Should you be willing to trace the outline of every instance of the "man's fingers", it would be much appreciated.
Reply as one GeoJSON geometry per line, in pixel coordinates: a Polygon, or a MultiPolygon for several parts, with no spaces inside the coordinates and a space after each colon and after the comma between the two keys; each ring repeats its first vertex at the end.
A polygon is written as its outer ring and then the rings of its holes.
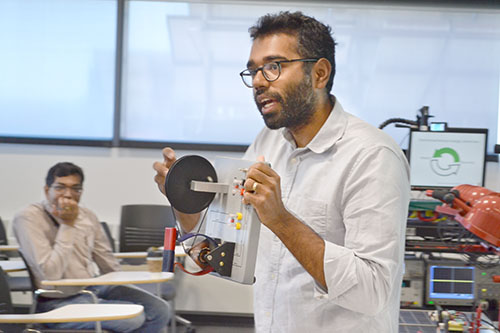
{"type": "Polygon", "coordinates": [[[153,167],[153,169],[158,173],[156,174],[163,176],[164,178],[167,174],[169,169],[163,164],[165,163],[160,162],[156,161],[158,162],[154,162],[153,167]]]}
{"type": "Polygon", "coordinates": [[[168,160],[170,161],[175,160],[175,152],[172,148],[168,147],[165,147],[162,151],[163,156],[166,161],[168,160]]]}

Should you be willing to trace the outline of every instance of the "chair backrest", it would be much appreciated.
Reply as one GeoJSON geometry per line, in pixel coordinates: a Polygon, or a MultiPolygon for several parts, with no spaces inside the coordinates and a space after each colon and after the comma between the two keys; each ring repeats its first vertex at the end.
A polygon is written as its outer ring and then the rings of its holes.
{"type": "Polygon", "coordinates": [[[120,237],[119,252],[126,252],[144,251],[153,246],[163,246],[164,236],[164,231],[166,227],[175,227],[176,223],[172,208],[168,205],[124,205],[121,210],[120,229],[120,237]]]}
{"type": "Polygon", "coordinates": [[[0,245],[8,245],[7,233],[6,232],[5,227],[1,218],[0,219],[0,245]]]}
{"type": "Polygon", "coordinates": [[[13,308],[11,299],[10,290],[6,276],[6,275],[2,268],[0,266],[0,314],[8,314],[13,313],[13,308]]]}
{"type": "Polygon", "coordinates": [[[31,291],[34,293],[37,288],[36,285],[36,280],[32,270],[24,256],[22,252],[20,251],[17,252],[24,263],[26,267],[26,270],[28,274],[31,284],[31,291]]]}
{"type": "Polygon", "coordinates": [[[109,241],[111,246],[112,252],[116,252],[116,248],[114,239],[112,235],[109,227],[107,223],[103,221],[100,221],[101,225],[109,241]]]}

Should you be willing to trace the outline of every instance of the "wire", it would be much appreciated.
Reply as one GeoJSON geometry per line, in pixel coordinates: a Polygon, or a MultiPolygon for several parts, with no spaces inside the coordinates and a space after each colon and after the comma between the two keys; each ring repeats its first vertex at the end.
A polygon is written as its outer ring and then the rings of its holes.
{"type": "MultiPolygon", "coordinates": [[[[206,208],[201,219],[201,221],[199,224],[198,229],[196,232],[196,236],[194,237],[193,244],[196,244],[196,239],[201,229],[201,228],[205,221],[208,210],[206,208]]],[[[180,223],[177,218],[175,211],[175,210],[171,205],[172,212],[174,216],[176,222],[177,238],[182,234],[182,229],[180,223]]],[[[185,253],[188,253],[186,247],[184,243],[181,243],[181,245],[185,253]]]]}
{"type": "Polygon", "coordinates": [[[390,118],[379,125],[379,129],[382,129],[388,125],[392,123],[401,123],[406,124],[412,126],[414,126],[414,128],[417,128],[418,124],[416,121],[406,119],[402,118],[390,118]]]}
{"type": "Polygon", "coordinates": [[[496,332],[500,332],[500,330],[495,327],[494,326],[491,322],[487,321],[488,320],[481,319],[481,321],[483,324],[487,324],[488,327],[492,329],[496,332]]]}
{"type": "MultiPolygon", "coordinates": [[[[198,227],[198,230],[196,232],[196,236],[194,237],[193,244],[196,244],[196,240],[198,236],[202,226],[205,222],[206,220],[206,216],[208,211],[208,207],[204,212],[198,227]]],[[[185,250],[184,246],[183,244],[183,247],[185,250]]]]}

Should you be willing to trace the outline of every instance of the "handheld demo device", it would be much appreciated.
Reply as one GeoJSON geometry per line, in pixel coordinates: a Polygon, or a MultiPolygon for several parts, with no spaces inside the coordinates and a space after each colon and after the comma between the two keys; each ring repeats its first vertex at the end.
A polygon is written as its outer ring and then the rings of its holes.
{"type": "MultiPolygon", "coordinates": [[[[247,169],[256,162],[239,159],[218,157],[215,161],[214,166],[205,158],[195,155],[189,155],[178,159],[170,168],[165,181],[165,189],[166,195],[172,207],[182,213],[191,214],[199,213],[203,216],[199,226],[204,228],[203,234],[200,227],[197,232],[185,234],[176,240],[181,243],[190,239],[193,245],[185,251],[202,270],[193,275],[200,275],[212,272],[219,276],[244,284],[253,284],[258,242],[260,229],[260,222],[253,207],[242,203],[247,169]]],[[[175,239],[175,230],[166,230],[165,239],[165,251],[172,250],[172,243],[175,239]]],[[[167,255],[168,259],[164,264],[164,269],[172,270],[171,255],[167,255]]]]}

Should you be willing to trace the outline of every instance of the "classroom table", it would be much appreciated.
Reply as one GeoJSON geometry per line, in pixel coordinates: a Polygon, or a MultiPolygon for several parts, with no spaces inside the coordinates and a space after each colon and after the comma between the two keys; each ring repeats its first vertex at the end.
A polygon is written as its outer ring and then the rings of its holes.
{"type": "Polygon", "coordinates": [[[47,312],[31,314],[4,314],[0,315],[0,323],[8,323],[12,324],[17,323],[25,324],[30,323],[53,323],[76,322],[102,321],[107,320],[118,320],[132,318],[143,313],[143,306],[134,304],[70,304],[47,312]]]}
{"type": "MultiPolygon", "coordinates": [[[[113,253],[115,257],[119,259],[130,258],[134,259],[135,258],[146,258],[147,256],[147,252],[145,251],[140,251],[136,252],[117,252],[113,253]]],[[[175,257],[183,257],[187,256],[182,246],[179,245],[175,247],[175,257]]],[[[158,248],[162,251],[164,249],[162,248],[158,248]]]]}
{"type": "Polygon", "coordinates": [[[66,279],[54,280],[41,280],[41,286],[52,286],[56,287],[65,286],[81,286],[110,285],[133,284],[160,283],[169,281],[174,278],[174,273],[168,272],[131,271],[119,271],[115,272],[112,272],[92,278],[66,279]]]}
{"type": "Polygon", "coordinates": [[[3,252],[12,251],[17,251],[19,250],[19,246],[17,245],[0,245],[0,252],[5,251],[3,252]]]}
{"type": "Polygon", "coordinates": [[[3,271],[7,273],[23,271],[26,270],[26,266],[22,260],[0,260],[0,267],[2,267],[3,271]]]}

